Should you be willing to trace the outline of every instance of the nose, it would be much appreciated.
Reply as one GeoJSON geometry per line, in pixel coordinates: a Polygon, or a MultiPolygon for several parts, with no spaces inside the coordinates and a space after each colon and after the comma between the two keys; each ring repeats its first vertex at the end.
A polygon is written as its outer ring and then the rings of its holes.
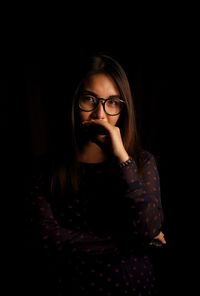
{"type": "Polygon", "coordinates": [[[92,116],[93,118],[100,119],[104,119],[106,116],[106,114],[104,110],[103,102],[99,101],[99,103],[96,109],[93,111],[92,116]]]}

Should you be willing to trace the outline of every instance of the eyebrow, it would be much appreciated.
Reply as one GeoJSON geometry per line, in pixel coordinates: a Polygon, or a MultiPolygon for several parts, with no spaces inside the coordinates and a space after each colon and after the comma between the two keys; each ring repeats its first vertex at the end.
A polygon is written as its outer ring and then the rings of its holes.
{"type": "MultiPolygon", "coordinates": [[[[88,90],[83,90],[82,94],[84,95],[88,95],[86,94],[91,95],[97,98],[101,98],[99,97],[98,96],[95,92],[88,90]]],[[[121,98],[121,96],[116,94],[117,95],[110,95],[108,98],[108,99],[113,98],[121,98]]]]}

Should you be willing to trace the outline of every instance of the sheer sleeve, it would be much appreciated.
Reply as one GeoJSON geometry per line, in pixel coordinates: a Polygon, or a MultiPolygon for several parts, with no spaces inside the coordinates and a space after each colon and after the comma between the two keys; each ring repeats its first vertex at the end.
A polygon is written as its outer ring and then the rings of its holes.
{"type": "Polygon", "coordinates": [[[122,184],[123,199],[125,203],[126,218],[128,219],[129,225],[132,232],[134,236],[144,241],[150,242],[160,231],[162,226],[163,220],[163,214],[161,202],[160,191],[160,184],[158,171],[155,159],[153,155],[145,151],[143,154],[143,166],[141,174],[138,173],[138,169],[134,160],[132,160],[130,164],[120,169],[120,177],[122,184]]]}

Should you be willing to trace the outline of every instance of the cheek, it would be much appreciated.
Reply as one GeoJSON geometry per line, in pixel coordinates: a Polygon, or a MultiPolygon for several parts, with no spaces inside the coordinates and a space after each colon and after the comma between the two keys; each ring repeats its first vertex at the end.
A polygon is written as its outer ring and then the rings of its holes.
{"type": "Polygon", "coordinates": [[[80,118],[81,123],[82,122],[88,120],[89,120],[90,114],[90,112],[82,112],[81,110],[79,114],[80,118]]]}
{"type": "Polygon", "coordinates": [[[108,118],[108,122],[112,125],[115,126],[117,123],[119,119],[120,115],[116,116],[113,116],[108,118]]]}

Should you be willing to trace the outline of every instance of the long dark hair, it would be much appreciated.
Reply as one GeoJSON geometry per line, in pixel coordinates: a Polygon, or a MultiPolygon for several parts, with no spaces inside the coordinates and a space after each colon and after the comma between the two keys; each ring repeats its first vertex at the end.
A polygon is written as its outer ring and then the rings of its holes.
{"type": "Polygon", "coordinates": [[[125,104],[117,124],[120,129],[124,146],[128,154],[135,159],[136,162],[140,167],[139,156],[140,147],[136,125],[136,120],[133,96],[127,76],[121,65],[113,58],[105,54],[99,53],[91,56],[83,62],[81,66],[76,73],[78,80],[76,78],[73,83],[76,82],[72,99],[71,109],[69,115],[71,138],[68,149],[64,165],[58,169],[53,179],[52,185],[55,185],[55,176],[57,176],[62,188],[66,187],[66,185],[71,185],[74,190],[78,190],[79,178],[79,165],[76,156],[79,149],[79,118],[78,114],[77,101],[85,80],[90,76],[95,74],[102,73],[110,76],[116,84],[119,90],[121,98],[124,100],[125,104]]]}

